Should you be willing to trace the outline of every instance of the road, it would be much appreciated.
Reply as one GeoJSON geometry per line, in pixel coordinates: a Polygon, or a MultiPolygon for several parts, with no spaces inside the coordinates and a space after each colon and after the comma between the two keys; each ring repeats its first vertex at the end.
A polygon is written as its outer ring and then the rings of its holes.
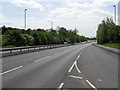
{"type": "Polygon", "coordinates": [[[13,56],[8,57],[4,57],[2,60],[2,72],[0,75],[2,75],[2,82],[3,88],[64,88],[93,88],[97,90],[97,88],[117,88],[118,86],[118,55],[114,54],[92,45],[89,43],[85,43],[87,44],[82,44],[65,47],[58,48],[41,51],[13,56]]]}

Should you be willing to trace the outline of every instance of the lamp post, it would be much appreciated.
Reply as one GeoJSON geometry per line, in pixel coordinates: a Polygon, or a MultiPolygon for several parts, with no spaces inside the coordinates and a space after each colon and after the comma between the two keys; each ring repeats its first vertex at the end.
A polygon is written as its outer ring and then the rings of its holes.
{"type": "Polygon", "coordinates": [[[118,3],[118,24],[120,27],[120,0],[118,3]]]}
{"type": "MultiPolygon", "coordinates": [[[[116,5],[113,5],[114,9],[114,16],[115,26],[116,24],[116,5]]],[[[115,30],[115,44],[116,42],[116,28],[115,30]]]]}
{"type": "Polygon", "coordinates": [[[27,16],[26,15],[27,9],[25,9],[25,16],[24,20],[25,18],[24,28],[26,31],[26,20],[27,16]]]}
{"type": "Polygon", "coordinates": [[[116,5],[113,5],[114,9],[114,19],[116,25],[116,5]]]}

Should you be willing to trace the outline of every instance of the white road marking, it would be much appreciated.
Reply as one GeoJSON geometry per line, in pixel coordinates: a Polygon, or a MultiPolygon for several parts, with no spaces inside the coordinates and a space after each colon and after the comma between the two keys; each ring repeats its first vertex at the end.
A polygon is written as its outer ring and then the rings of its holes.
{"type": "Polygon", "coordinates": [[[63,87],[64,83],[61,83],[59,87],[58,86],[58,90],[59,90],[63,87]]]}
{"type": "Polygon", "coordinates": [[[81,73],[80,69],[78,67],[76,62],[75,65],[75,66],[78,72],[81,73]]]}
{"type": "Polygon", "coordinates": [[[81,77],[70,75],[70,77],[79,79],[83,79],[83,77],[81,77]]]}
{"type": "Polygon", "coordinates": [[[79,58],[81,54],[79,55],[78,56],[73,64],[69,70],[70,73],[74,66],[74,64],[76,68],[79,73],[81,73],[81,72],[78,68],[76,62],[77,64],[77,61],[79,58]]]}
{"type": "Polygon", "coordinates": [[[37,62],[46,58],[47,58],[51,56],[48,56],[44,57],[33,62],[37,62]]]}
{"type": "Polygon", "coordinates": [[[70,73],[73,68],[76,62],[77,61],[75,61],[69,70],[70,73]]]}
{"type": "Polygon", "coordinates": [[[2,73],[0,73],[0,75],[2,75],[10,72],[21,68],[24,66],[20,66],[15,68],[14,68],[10,70],[6,71],[2,73]]]}
{"type": "MultiPolygon", "coordinates": [[[[78,56],[75,61],[71,67],[68,72],[71,72],[72,68],[73,70],[74,64],[76,68],[79,73],[81,73],[81,72],[78,67],[76,63],[77,63],[77,61],[80,57],[83,51],[78,55],[78,56]]],[[[84,49],[86,47],[81,48],[84,49]]]]}
{"type": "Polygon", "coordinates": [[[97,79],[99,81],[103,81],[101,79],[97,79]]]}
{"type": "Polygon", "coordinates": [[[80,55],[78,55],[78,58],[77,56],[76,61],[79,59],[80,55]]]}
{"type": "Polygon", "coordinates": [[[97,90],[97,88],[88,80],[86,80],[87,83],[93,88],[95,89],[93,90],[97,90]]]}

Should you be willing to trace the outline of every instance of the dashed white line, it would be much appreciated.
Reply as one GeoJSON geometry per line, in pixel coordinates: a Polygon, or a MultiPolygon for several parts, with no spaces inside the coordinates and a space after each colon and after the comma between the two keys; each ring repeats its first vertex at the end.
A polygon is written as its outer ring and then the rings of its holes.
{"type": "Polygon", "coordinates": [[[14,68],[10,70],[6,71],[2,73],[0,73],[0,75],[2,75],[10,72],[21,68],[24,66],[20,66],[15,68],[14,68]]]}
{"type": "Polygon", "coordinates": [[[70,77],[79,79],[83,79],[83,77],[76,76],[70,75],[70,77]]]}
{"type": "Polygon", "coordinates": [[[46,58],[47,58],[51,56],[48,56],[44,57],[33,62],[37,62],[46,58]]]}
{"type": "Polygon", "coordinates": [[[86,80],[87,83],[93,88],[95,89],[93,90],[97,90],[97,88],[88,80],[86,80]]]}
{"type": "Polygon", "coordinates": [[[58,90],[59,90],[63,87],[64,83],[62,82],[58,88],[58,90]]]}

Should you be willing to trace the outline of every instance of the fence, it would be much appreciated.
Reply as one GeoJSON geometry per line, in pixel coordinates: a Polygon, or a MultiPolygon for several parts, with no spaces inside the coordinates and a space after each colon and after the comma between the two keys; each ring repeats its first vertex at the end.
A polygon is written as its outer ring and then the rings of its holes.
{"type": "Polygon", "coordinates": [[[71,44],[55,44],[51,45],[44,45],[34,46],[20,47],[14,48],[10,48],[0,49],[0,50],[2,53],[1,52],[2,56],[1,54],[2,57],[14,55],[19,54],[30,52],[32,52],[42,50],[56,48],[65,46],[69,46],[71,44]]]}

